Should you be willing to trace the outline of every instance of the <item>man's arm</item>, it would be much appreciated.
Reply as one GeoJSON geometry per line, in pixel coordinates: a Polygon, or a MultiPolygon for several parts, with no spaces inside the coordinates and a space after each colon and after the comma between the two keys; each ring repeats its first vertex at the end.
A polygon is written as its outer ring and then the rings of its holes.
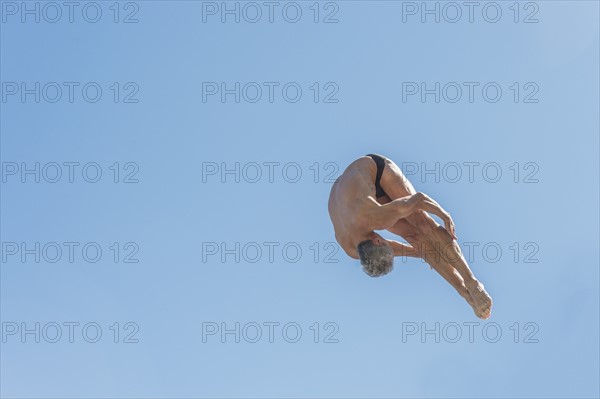
{"type": "Polygon", "coordinates": [[[456,238],[454,224],[449,214],[436,202],[425,194],[418,191],[417,193],[404,197],[396,199],[386,204],[373,207],[371,212],[369,220],[375,230],[383,230],[392,227],[398,220],[406,217],[419,210],[431,213],[441,218],[445,225],[446,229],[455,240],[456,238]]]}
{"type": "Polygon", "coordinates": [[[394,256],[416,257],[416,258],[420,257],[418,249],[412,246],[401,243],[397,241],[391,240],[386,240],[394,252],[394,256]]]}
{"type": "Polygon", "coordinates": [[[376,203],[376,206],[372,207],[367,216],[373,230],[384,230],[393,226],[397,221],[399,219],[405,218],[414,212],[416,204],[419,199],[418,193],[393,200],[387,204],[381,205],[376,203]]]}

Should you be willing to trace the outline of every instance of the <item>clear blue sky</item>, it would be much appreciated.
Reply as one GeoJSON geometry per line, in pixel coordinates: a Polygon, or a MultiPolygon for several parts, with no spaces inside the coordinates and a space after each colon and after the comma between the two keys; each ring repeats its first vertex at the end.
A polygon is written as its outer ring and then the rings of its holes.
{"type": "Polygon", "coordinates": [[[40,17],[22,11],[22,2],[1,1],[1,195],[1,396],[13,397],[599,397],[599,133],[599,9],[597,1],[500,2],[470,10],[438,3],[440,23],[421,9],[422,2],[361,1],[277,3],[269,23],[269,6],[239,3],[240,23],[221,11],[222,2],[162,1],[81,3],[70,12],[68,6],[26,2],[40,17]],[[358,263],[337,250],[326,207],[331,182],[354,159],[368,152],[381,152],[401,165],[417,189],[433,197],[454,216],[460,241],[473,269],[495,300],[492,318],[482,323],[452,288],[422,261],[397,259],[394,273],[379,279],[367,278],[358,263]],[[237,344],[235,332],[221,336],[222,327],[233,330],[240,325],[237,344]],[[99,326],[103,335],[92,342],[99,326]],[[93,103],[98,86],[103,94],[93,103]],[[98,246],[103,253],[93,262],[98,246]],[[69,324],[75,331],[69,343],[69,324]]]}

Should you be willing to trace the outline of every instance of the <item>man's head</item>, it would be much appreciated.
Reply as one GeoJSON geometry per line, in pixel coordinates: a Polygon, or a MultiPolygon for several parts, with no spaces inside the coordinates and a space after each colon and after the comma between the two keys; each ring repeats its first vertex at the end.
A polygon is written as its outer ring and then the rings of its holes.
{"type": "Polygon", "coordinates": [[[359,243],[357,248],[363,270],[367,274],[372,277],[378,277],[389,273],[393,268],[394,253],[393,250],[386,240],[374,232],[373,237],[359,243]]]}

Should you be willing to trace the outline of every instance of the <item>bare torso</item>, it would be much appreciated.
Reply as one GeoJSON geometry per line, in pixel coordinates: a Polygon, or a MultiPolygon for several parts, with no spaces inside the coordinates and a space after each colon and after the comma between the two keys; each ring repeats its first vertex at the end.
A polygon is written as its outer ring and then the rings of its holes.
{"type": "Polygon", "coordinates": [[[369,222],[365,217],[367,209],[378,206],[375,196],[375,180],[377,169],[375,162],[369,157],[365,156],[357,159],[349,165],[334,184],[330,194],[328,206],[329,214],[334,227],[336,240],[348,255],[353,258],[358,259],[357,244],[366,239],[373,229],[369,222]]]}

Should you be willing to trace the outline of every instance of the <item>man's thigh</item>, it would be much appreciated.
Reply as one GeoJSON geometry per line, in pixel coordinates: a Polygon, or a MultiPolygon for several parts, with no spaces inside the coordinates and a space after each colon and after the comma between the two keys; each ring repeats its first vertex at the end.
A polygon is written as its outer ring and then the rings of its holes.
{"type": "Polygon", "coordinates": [[[402,172],[400,168],[390,159],[386,159],[385,167],[381,179],[381,186],[388,196],[392,200],[408,196],[417,193],[411,183],[402,172]]]}
{"type": "Polygon", "coordinates": [[[384,196],[377,197],[376,200],[380,205],[384,205],[392,201],[391,200],[387,195],[382,195],[384,196]]]}
{"type": "MultiPolygon", "coordinates": [[[[406,177],[401,170],[393,161],[386,159],[386,163],[384,171],[382,175],[381,186],[391,200],[405,197],[416,193],[416,191],[409,180],[406,177]]],[[[437,227],[437,223],[428,215],[422,210],[411,215],[406,218],[409,223],[416,227],[422,232],[430,233],[432,228],[437,227]]]]}

